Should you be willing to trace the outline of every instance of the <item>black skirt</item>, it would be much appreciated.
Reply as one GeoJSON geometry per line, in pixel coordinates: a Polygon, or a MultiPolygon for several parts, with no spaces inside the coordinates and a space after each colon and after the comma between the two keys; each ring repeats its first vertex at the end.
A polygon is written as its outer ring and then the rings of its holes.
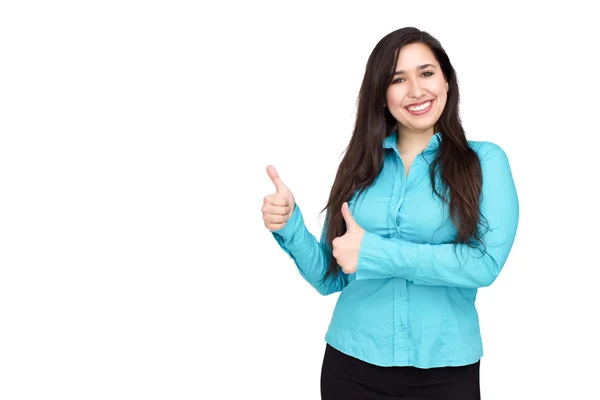
{"type": "Polygon", "coordinates": [[[323,361],[321,375],[321,400],[374,400],[378,399],[395,400],[480,400],[480,387],[479,372],[480,362],[465,366],[422,369],[414,367],[383,367],[370,364],[345,354],[327,344],[323,361]]]}

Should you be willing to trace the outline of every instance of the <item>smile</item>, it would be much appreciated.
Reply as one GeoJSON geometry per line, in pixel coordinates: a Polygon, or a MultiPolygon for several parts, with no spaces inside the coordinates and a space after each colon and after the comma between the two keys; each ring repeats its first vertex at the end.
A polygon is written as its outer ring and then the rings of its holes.
{"type": "Polygon", "coordinates": [[[409,106],[406,106],[405,109],[410,113],[414,115],[419,115],[427,113],[431,108],[433,103],[433,100],[429,100],[418,104],[414,104],[409,106]]]}

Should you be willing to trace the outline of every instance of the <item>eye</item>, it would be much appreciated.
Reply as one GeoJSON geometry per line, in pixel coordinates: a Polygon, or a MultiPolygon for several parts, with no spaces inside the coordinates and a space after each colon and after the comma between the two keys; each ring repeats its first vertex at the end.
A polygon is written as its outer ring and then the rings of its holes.
{"type": "Polygon", "coordinates": [[[392,84],[400,83],[404,82],[404,78],[398,78],[394,80],[393,79],[392,84]]]}
{"type": "Polygon", "coordinates": [[[423,71],[423,76],[428,77],[430,77],[434,75],[434,73],[430,71],[425,71],[424,73],[423,71]]]}

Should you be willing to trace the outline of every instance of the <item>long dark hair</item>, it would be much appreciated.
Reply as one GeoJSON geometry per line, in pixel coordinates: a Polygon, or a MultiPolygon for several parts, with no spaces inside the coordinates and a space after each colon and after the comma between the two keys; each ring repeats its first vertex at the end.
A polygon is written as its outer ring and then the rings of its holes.
{"type": "MultiPolygon", "coordinates": [[[[469,147],[459,114],[459,89],[455,71],[441,43],[428,33],[413,27],[405,27],[390,33],[381,39],[373,50],[368,60],[358,99],[356,120],[353,133],[337,172],[327,203],[323,211],[328,210],[325,223],[326,239],[331,252],[331,240],[346,233],[346,225],[341,212],[342,204],[371,186],[383,167],[385,151],[383,141],[396,129],[396,120],[385,106],[387,89],[392,81],[400,49],[407,44],[420,43],[428,46],[436,58],[449,85],[446,105],[434,129],[441,134],[441,143],[430,166],[429,173],[434,193],[449,207],[450,218],[457,231],[454,244],[463,243],[473,247],[483,243],[480,230],[482,219],[479,208],[482,185],[482,173],[479,159],[476,153],[469,147]],[[440,188],[435,184],[438,176],[440,188]]],[[[331,275],[336,276],[341,269],[332,255],[324,280],[331,275]]]]}

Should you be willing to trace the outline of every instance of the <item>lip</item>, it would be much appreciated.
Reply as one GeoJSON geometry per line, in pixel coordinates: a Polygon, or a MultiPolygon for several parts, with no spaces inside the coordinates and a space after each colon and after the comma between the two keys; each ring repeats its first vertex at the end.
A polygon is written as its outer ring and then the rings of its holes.
{"type": "Polygon", "coordinates": [[[406,111],[412,115],[420,115],[425,114],[431,110],[435,100],[433,99],[429,99],[431,100],[427,100],[420,102],[411,104],[405,107],[404,107],[406,111]],[[430,101],[430,106],[422,110],[416,111],[412,111],[408,108],[411,107],[415,107],[426,103],[430,101]]]}

